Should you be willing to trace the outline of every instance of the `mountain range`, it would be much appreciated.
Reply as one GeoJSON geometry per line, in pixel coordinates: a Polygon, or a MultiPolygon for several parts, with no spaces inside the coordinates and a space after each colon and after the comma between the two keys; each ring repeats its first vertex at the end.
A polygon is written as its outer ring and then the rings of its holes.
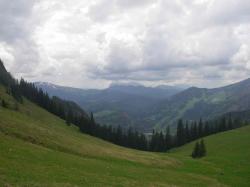
{"type": "Polygon", "coordinates": [[[35,85],[40,88],[47,92],[51,96],[57,96],[63,99],[71,100],[79,104],[83,108],[87,111],[93,112],[97,121],[101,123],[116,126],[120,125],[125,128],[131,126],[136,127],[137,129],[145,131],[145,129],[151,130],[153,124],[147,124],[142,122],[145,117],[150,112],[151,108],[162,100],[170,97],[183,90],[183,88],[171,86],[150,87],[146,87],[141,85],[130,85],[112,84],[109,88],[101,90],[95,89],[88,89],[90,90],[69,87],[65,87],[56,85],[49,83],[40,82],[36,82],[35,85]]]}
{"type": "Polygon", "coordinates": [[[64,99],[71,100],[77,103],[86,110],[93,112],[97,121],[103,124],[107,124],[115,126],[119,125],[123,127],[133,126],[133,127],[145,132],[151,132],[153,128],[162,129],[169,125],[174,128],[177,120],[181,118],[185,120],[197,120],[201,118],[208,119],[228,113],[233,112],[245,111],[250,109],[250,79],[246,79],[246,80],[226,86],[212,89],[192,87],[185,89],[177,87],[165,86],[153,87],[147,87],[140,85],[112,85],[108,88],[103,90],[97,90],[93,89],[87,90],[68,87],[64,87],[48,83],[35,82],[35,85],[52,95],[60,97],[64,99]]]}

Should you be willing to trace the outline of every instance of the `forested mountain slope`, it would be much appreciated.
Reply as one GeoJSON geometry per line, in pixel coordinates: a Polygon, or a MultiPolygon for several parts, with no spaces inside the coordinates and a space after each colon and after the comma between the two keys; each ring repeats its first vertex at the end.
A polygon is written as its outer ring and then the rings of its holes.
{"type": "Polygon", "coordinates": [[[196,120],[200,118],[207,119],[211,119],[227,113],[245,111],[250,109],[250,79],[249,79],[227,86],[213,89],[199,88],[193,87],[179,93],[164,101],[162,101],[152,109],[151,114],[147,119],[150,121],[156,121],[156,127],[161,128],[167,125],[175,125],[177,120],[180,118],[187,120],[196,120]]]}

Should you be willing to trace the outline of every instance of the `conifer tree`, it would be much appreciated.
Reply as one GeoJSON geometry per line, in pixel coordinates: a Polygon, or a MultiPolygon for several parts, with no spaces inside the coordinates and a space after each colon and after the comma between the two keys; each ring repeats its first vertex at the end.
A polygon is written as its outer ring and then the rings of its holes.
{"type": "Polygon", "coordinates": [[[202,119],[199,120],[198,129],[198,137],[202,137],[203,135],[203,124],[202,119]]]}
{"type": "Polygon", "coordinates": [[[195,121],[192,126],[191,131],[191,140],[194,140],[198,138],[198,134],[197,125],[196,121],[195,121]]]}
{"type": "Polygon", "coordinates": [[[204,132],[204,136],[206,136],[210,134],[211,133],[210,130],[210,126],[209,122],[207,122],[205,123],[204,132]]]}
{"type": "Polygon", "coordinates": [[[203,139],[199,142],[198,140],[196,143],[191,156],[194,158],[200,158],[206,156],[206,149],[205,144],[203,139]]]}
{"type": "Polygon", "coordinates": [[[189,128],[188,121],[186,121],[185,130],[185,143],[189,142],[190,140],[190,132],[189,128]]]}
{"type": "Polygon", "coordinates": [[[177,138],[177,145],[179,146],[184,144],[185,142],[185,134],[182,120],[181,118],[178,122],[177,129],[176,140],[177,138]]]}
{"type": "Polygon", "coordinates": [[[226,119],[227,118],[223,117],[220,122],[219,129],[219,131],[225,131],[226,129],[226,119]]]}
{"type": "Polygon", "coordinates": [[[200,145],[198,141],[197,141],[194,148],[191,156],[194,158],[198,158],[199,157],[200,149],[200,145]]]}
{"type": "Polygon", "coordinates": [[[165,141],[165,150],[166,150],[170,149],[172,145],[170,144],[172,144],[171,141],[170,127],[168,126],[166,130],[165,141]]]}
{"type": "Polygon", "coordinates": [[[200,143],[200,152],[199,157],[203,157],[206,156],[206,149],[205,144],[203,138],[200,143]]]}

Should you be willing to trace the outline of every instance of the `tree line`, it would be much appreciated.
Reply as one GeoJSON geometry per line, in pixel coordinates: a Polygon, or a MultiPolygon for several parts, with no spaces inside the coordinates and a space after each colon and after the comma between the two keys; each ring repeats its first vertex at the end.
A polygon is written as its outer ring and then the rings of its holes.
{"type": "Polygon", "coordinates": [[[168,126],[164,134],[164,132],[157,132],[153,131],[152,137],[150,142],[149,145],[149,151],[163,152],[175,147],[178,147],[190,142],[201,138],[209,135],[214,134],[225,131],[230,130],[241,127],[241,126],[245,125],[246,122],[241,120],[240,118],[232,118],[229,114],[228,116],[224,116],[216,119],[203,121],[202,119],[201,119],[197,121],[187,121],[184,123],[182,119],[179,119],[177,123],[177,127],[175,135],[171,135],[169,127],[168,126]]]}

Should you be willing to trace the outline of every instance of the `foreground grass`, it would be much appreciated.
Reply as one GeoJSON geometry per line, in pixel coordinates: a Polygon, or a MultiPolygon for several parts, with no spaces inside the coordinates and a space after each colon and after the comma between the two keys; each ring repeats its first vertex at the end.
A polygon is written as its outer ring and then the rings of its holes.
{"type": "MultiPolygon", "coordinates": [[[[228,186],[249,186],[250,183],[249,178],[249,144],[250,128],[248,127],[225,133],[209,137],[205,140],[208,148],[208,155],[205,159],[195,160],[191,159],[189,155],[193,148],[191,144],[175,150],[170,153],[161,154],[138,151],[117,146],[93,137],[79,133],[78,129],[72,126],[66,126],[65,122],[53,115],[52,115],[26,100],[24,104],[19,106],[19,111],[0,108],[0,186],[100,186],[228,186]],[[234,148],[227,146],[234,142],[234,148]],[[216,152],[219,148],[223,153],[216,152]],[[232,148],[236,153],[231,154],[232,148]],[[241,152],[236,152],[236,147],[241,152]],[[242,150],[248,148],[248,152],[242,150]]],[[[7,95],[0,89],[0,98],[4,98],[10,103],[14,102],[12,98],[7,95]]]]}

